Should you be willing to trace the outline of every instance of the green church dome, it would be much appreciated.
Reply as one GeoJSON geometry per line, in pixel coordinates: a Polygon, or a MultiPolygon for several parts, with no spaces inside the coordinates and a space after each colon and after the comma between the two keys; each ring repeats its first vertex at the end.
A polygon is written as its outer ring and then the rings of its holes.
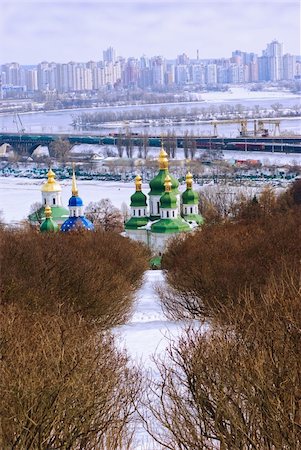
{"type": "Polygon", "coordinates": [[[182,203],[185,204],[198,204],[199,198],[199,194],[191,189],[187,189],[183,192],[182,197],[182,203]]]}
{"type": "Polygon", "coordinates": [[[182,197],[182,203],[185,204],[198,204],[199,197],[198,193],[192,190],[193,177],[191,173],[189,171],[186,176],[186,190],[183,192],[182,197]]]}
{"type": "Polygon", "coordinates": [[[130,206],[133,207],[146,207],[147,205],[147,200],[146,196],[143,192],[139,191],[136,191],[131,197],[131,202],[130,206]]]}
{"type": "Polygon", "coordinates": [[[52,219],[51,214],[51,208],[48,206],[46,206],[45,209],[45,215],[46,217],[42,224],[41,223],[40,230],[42,232],[57,232],[59,229],[58,224],[52,219]]]}
{"type": "Polygon", "coordinates": [[[160,204],[161,208],[165,209],[173,209],[177,208],[177,200],[176,195],[172,192],[164,192],[160,199],[160,204]]]}
{"type": "Polygon", "coordinates": [[[190,231],[190,228],[188,224],[181,218],[177,218],[175,219],[161,219],[153,223],[151,227],[151,231],[155,233],[161,233],[170,234],[184,232],[190,231]]]}
{"type": "Polygon", "coordinates": [[[125,229],[128,230],[135,230],[146,225],[147,225],[149,219],[146,217],[131,217],[125,224],[125,229]]]}
{"type": "Polygon", "coordinates": [[[159,172],[150,182],[149,184],[151,189],[149,193],[149,195],[161,195],[164,191],[165,190],[164,186],[164,182],[167,175],[169,175],[171,179],[172,187],[173,192],[178,193],[178,189],[179,183],[177,179],[170,175],[168,169],[163,169],[159,171],[159,172]]]}
{"type": "Polygon", "coordinates": [[[146,196],[142,191],[142,179],[140,175],[137,175],[135,178],[135,183],[136,189],[135,193],[131,196],[131,202],[130,206],[133,207],[146,207],[147,205],[147,200],[146,196]]]}
{"type": "Polygon", "coordinates": [[[148,195],[161,195],[165,190],[164,184],[166,176],[170,175],[171,181],[171,189],[176,193],[180,192],[178,190],[179,183],[178,180],[169,174],[168,169],[168,163],[167,154],[162,146],[158,159],[159,161],[159,173],[151,180],[149,184],[151,189],[148,195]]]}

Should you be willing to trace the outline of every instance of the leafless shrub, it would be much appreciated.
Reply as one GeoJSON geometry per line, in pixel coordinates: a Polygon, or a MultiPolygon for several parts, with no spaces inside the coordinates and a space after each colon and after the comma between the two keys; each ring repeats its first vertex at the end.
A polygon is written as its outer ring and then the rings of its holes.
{"type": "Polygon", "coordinates": [[[122,213],[119,209],[115,207],[109,199],[102,199],[97,202],[90,202],[87,206],[85,212],[88,219],[91,220],[95,227],[99,228],[106,231],[112,231],[119,232],[123,231],[124,227],[123,223],[124,219],[122,213]]]}
{"type": "Polygon", "coordinates": [[[219,322],[212,322],[207,330],[188,330],[179,342],[171,345],[169,351],[169,359],[157,362],[161,378],[151,382],[151,391],[145,402],[147,406],[146,427],[164,449],[208,449],[238,450],[243,449],[266,450],[277,449],[288,450],[300,448],[301,442],[301,361],[300,357],[301,341],[300,284],[296,283],[294,274],[287,270],[279,278],[272,277],[265,292],[259,295],[258,302],[254,302],[253,293],[243,293],[239,302],[244,307],[235,315],[235,309],[225,307],[221,313],[231,315],[231,320],[227,320],[231,325],[221,326],[219,322]],[[262,306],[254,307],[258,303],[262,306]]]}
{"type": "Polygon", "coordinates": [[[125,449],[131,446],[133,427],[133,401],[137,396],[140,386],[138,372],[129,367],[127,357],[116,349],[110,334],[101,334],[97,328],[78,317],[21,310],[18,306],[1,306],[0,317],[0,386],[1,390],[0,413],[0,448],[5,449],[76,449],[125,449]]]}
{"type": "Polygon", "coordinates": [[[134,291],[140,284],[144,270],[147,266],[147,251],[141,246],[114,233],[106,232],[83,233],[79,232],[66,234],[44,235],[34,231],[19,231],[1,230],[0,235],[1,295],[1,305],[17,304],[23,308],[36,311],[52,312],[63,311],[69,314],[80,314],[87,320],[91,322],[97,321],[100,328],[109,328],[125,322],[131,312],[134,291]]]}

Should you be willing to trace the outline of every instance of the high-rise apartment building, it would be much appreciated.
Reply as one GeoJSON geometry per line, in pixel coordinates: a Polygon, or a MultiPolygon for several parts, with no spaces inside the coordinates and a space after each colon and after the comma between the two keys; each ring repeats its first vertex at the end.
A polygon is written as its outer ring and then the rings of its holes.
{"type": "Polygon", "coordinates": [[[207,84],[217,84],[217,65],[212,63],[210,64],[208,64],[206,68],[206,80],[207,84]]]}
{"type": "Polygon", "coordinates": [[[110,63],[114,63],[116,59],[116,53],[113,47],[109,47],[108,49],[103,51],[103,61],[106,62],[110,63]]]}
{"type": "Polygon", "coordinates": [[[164,84],[164,61],[162,57],[161,56],[157,56],[151,59],[152,75],[152,85],[155,86],[163,86],[164,84]]]}
{"type": "Polygon", "coordinates": [[[281,80],[283,76],[282,57],[283,50],[282,49],[283,46],[277,41],[275,40],[268,44],[267,45],[266,50],[263,51],[263,56],[266,56],[268,59],[268,79],[272,81],[276,81],[281,80]]]}
{"type": "Polygon", "coordinates": [[[296,58],[294,55],[286,54],[283,57],[283,79],[286,80],[292,80],[295,78],[296,72],[296,58]]]}

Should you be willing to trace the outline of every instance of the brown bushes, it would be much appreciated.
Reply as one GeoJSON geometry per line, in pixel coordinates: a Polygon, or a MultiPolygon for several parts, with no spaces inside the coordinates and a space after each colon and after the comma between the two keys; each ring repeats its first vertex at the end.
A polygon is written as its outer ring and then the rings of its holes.
{"type": "Polygon", "coordinates": [[[133,412],[132,399],[136,397],[139,387],[139,380],[136,371],[127,367],[128,362],[126,357],[115,349],[113,340],[107,335],[103,335],[94,327],[75,316],[70,317],[53,314],[29,312],[13,306],[1,307],[0,318],[1,337],[0,346],[1,361],[0,366],[0,387],[1,391],[0,412],[0,449],[72,449],[76,448],[91,449],[108,449],[129,448],[132,432],[131,417],[133,412]]]}
{"type": "Polygon", "coordinates": [[[294,187],[274,202],[272,197],[266,192],[263,211],[263,202],[241,208],[236,222],[228,222],[206,227],[201,231],[176,242],[162,258],[172,290],[161,292],[163,305],[172,318],[194,318],[193,328],[187,331],[179,341],[170,345],[169,358],[157,363],[163,380],[151,382],[152,392],[147,401],[147,408],[151,410],[156,421],[151,431],[160,444],[169,449],[272,450],[289,450],[301,448],[301,249],[301,212],[298,203],[298,189],[294,187]],[[260,212],[257,216],[253,214],[255,208],[260,212]]]}
{"type": "Polygon", "coordinates": [[[15,304],[37,311],[55,312],[60,311],[80,313],[87,320],[97,320],[100,326],[107,328],[124,322],[131,311],[133,292],[139,284],[147,264],[146,251],[140,246],[113,233],[96,232],[92,233],[75,233],[54,235],[37,233],[33,231],[1,231],[0,241],[1,263],[1,301],[2,305],[15,304]]]}
{"type": "Polygon", "coordinates": [[[254,222],[225,223],[213,226],[205,227],[200,231],[183,239],[174,242],[163,258],[162,265],[167,271],[167,278],[173,289],[173,294],[166,295],[163,301],[166,309],[174,318],[185,317],[219,316],[226,304],[230,307],[233,301],[237,312],[239,307],[237,300],[240,293],[251,290],[256,298],[265,288],[272,274],[276,277],[280,275],[285,267],[298,279],[300,270],[301,244],[300,234],[301,224],[301,216],[300,211],[292,210],[284,214],[279,214],[275,216],[266,216],[262,219],[254,222]]]}
{"type": "Polygon", "coordinates": [[[301,448],[301,361],[300,357],[301,343],[301,294],[299,284],[294,284],[288,273],[281,277],[270,281],[265,293],[260,295],[261,308],[255,311],[252,294],[243,294],[244,314],[238,314],[234,317],[231,326],[211,326],[201,330],[190,330],[178,343],[171,346],[169,353],[169,360],[159,363],[162,380],[152,383],[152,398],[148,405],[157,421],[153,426],[153,433],[158,441],[169,449],[209,449],[238,450],[242,449],[263,450],[277,449],[288,450],[301,448]],[[253,315],[253,320],[247,327],[244,319],[253,315]]]}
{"type": "Polygon", "coordinates": [[[130,448],[134,429],[133,404],[137,399],[140,387],[140,378],[138,372],[131,368],[125,353],[117,350],[111,332],[111,327],[124,322],[131,312],[134,291],[140,284],[144,270],[147,266],[147,253],[144,248],[114,233],[79,233],[44,235],[31,230],[10,231],[0,230],[1,295],[0,314],[0,388],[1,392],[0,411],[0,447],[4,449],[12,448],[21,449],[106,449],[110,450],[130,448]]]}

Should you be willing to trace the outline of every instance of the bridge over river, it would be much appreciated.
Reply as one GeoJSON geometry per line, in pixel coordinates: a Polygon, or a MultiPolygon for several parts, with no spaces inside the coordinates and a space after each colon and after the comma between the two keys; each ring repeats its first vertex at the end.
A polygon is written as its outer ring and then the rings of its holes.
{"type": "MultiPolygon", "coordinates": [[[[66,139],[73,145],[81,144],[104,145],[116,145],[120,143],[124,146],[130,140],[132,146],[147,145],[150,147],[161,147],[161,138],[157,136],[150,136],[146,137],[138,134],[122,135],[115,134],[107,135],[91,135],[93,136],[70,134],[67,135],[53,134],[2,133],[0,134],[0,146],[4,144],[9,144],[17,153],[30,155],[39,145],[47,146],[59,139],[66,139]]],[[[195,148],[200,149],[242,150],[251,151],[261,151],[291,153],[301,153],[301,136],[284,136],[262,137],[241,136],[234,138],[228,138],[213,136],[189,136],[188,139],[195,142],[195,148]]],[[[176,140],[176,147],[183,148],[186,136],[177,136],[174,138],[168,138],[176,140]]],[[[164,140],[169,139],[164,136],[164,140]]]]}

